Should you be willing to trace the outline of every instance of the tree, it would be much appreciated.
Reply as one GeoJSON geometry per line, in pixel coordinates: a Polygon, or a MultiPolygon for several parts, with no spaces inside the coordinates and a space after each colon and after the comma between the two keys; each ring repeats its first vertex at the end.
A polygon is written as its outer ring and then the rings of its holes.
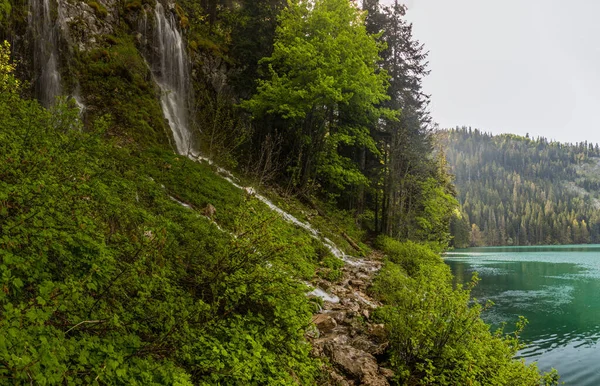
{"type": "Polygon", "coordinates": [[[593,225],[598,217],[595,201],[599,199],[600,179],[588,171],[596,164],[592,157],[597,157],[594,147],[587,144],[560,144],[540,137],[534,141],[520,136],[507,134],[495,136],[465,128],[439,132],[434,136],[447,138],[447,151],[448,161],[455,175],[459,201],[470,220],[480,228],[485,245],[503,245],[512,243],[517,245],[587,243],[598,239],[600,228],[593,225]]]}
{"type": "Polygon", "coordinates": [[[468,248],[470,241],[470,229],[468,217],[464,213],[457,209],[455,209],[450,222],[450,232],[452,236],[451,245],[455,248],[468,248]]]}
{"type": "Polygon", "coordinates": [[[6,19],[7,21],[10,16],[10,15],[12,8],[9,0],[0,0],[0,23],[4,22],[6,19]]]}
{"type": "Polygon", "coordinates": [[[370,33],[381,33],[380,40],[386,44],[386,48],[382,53],[382,67],[390,74],[389,100],[383,104],[394,111],[401,111],[399,119],[386,121],[375,135],[381,152],[385,161],[385,166],[381,171],[383,181],[381,189],[381,222],[377,227],[381,232],[394,237],[410,238],[410,230],[416,226],[416,222],[425,209],[424,190],[428,178],[439,178],[435,158],[431,156],[434,149],[430,134],[431,119],[427,110],[429,98],[421,89],[422,78],[428,74],[427,65],[427,53],[422,45],[412,36],[412,25],[405,18],[406,8],[396,1],[390,6],[381,6],[377,0],[364,0],[363,7],[368,11],[367,26],[370,33]]]}
{"type": "Polygon", "coordinates": [[[368,125],[384,115],[393,116],[377,105],[386,99],[387,73],[377,67],[378,55],[382,47],[366,30],[364,23],[364,14],[347,0],[298,0],[291,3],[280,15],[273,53],[270,57],[262,59],[261,63],[267,70],[267,77],[259,82],[257,92],[251,99],[242,102],[241,106],[251,112],[254,118],[271,124],[270,131],[284,130],[286,139],[287,156],[285,161],[294,185],[303,189],[317,177],[322,184],[342,189],[348,186],[367,183],[366,179],[352,159],[342,153],[343,148],[364,147],[373,153],[377,152],[373,138],[369,134],[368,125]],[[352,115],[350,122],[343,120],[344,116],[352,115]]]}
{"type": "Polygon", "coordinates": [[[481,246],[483,242],[482,237],[482,235],[480,229],[478,225],[473,223],[471,227],[471,239],[470,246],[474,247],[481,246]]]}

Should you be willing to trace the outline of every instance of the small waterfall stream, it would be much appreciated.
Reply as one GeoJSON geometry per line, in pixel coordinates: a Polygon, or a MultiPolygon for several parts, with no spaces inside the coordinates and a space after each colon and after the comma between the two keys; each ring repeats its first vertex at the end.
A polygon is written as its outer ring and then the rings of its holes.
{"type": "MultiPolygon", "coordinates": [[[[235,187],[243,190],[252,195],[267,206],[273,211],[277,213],[285,220],[297,226],[302,228],[310,233],[312,237],[322,242],[333,255],[339,258],[349,265],[356,266],[363,265],[363,261],[359,259],[347,255],[328,238],[324,236],[316,229],[309,224],[298,219],[291,214],[278,207],[274,203],[264,196],[259,194],[251,187],[243,187],[234,181],[234,176],[229,171],[217,166],[217,173],[235,187]]],[[[212,164],[210,159],[200,156],[190,156],[190,159],[197,161],[203,161],[212,164]]]]}
{"type": "Polygon", "coordinates": [[[165,117],[168,121],[171,129],[178,154],[187,154],[193,150],[192,136],[189,124],[189,113],[191,89],[189,87],[191,81],[190,77],[189,62],[182,37],[176,26],[176,20],[172,13],[167,13],[161,4],[157,1],[155,9],[155,15],[156,23],[154,33],[154,39],[160,56],[159,60],[151,60],[153,72],[156,78],[157,83],[161,90],[161,106],[165,117]]]}
{"type": "Polygon", "coordinates": [[[35,90],[39,100],[46,107],[53,105],[56,97],[61,93],[61,78],[58,68],[58,32],[59,24],[56,20],[52,21],[52,13],[50,0],[30,0],[30,7],[31,11],[29,19],[29,27],[33,35],[34,43],[34,64],[35,70],[38,76],[35,82],[35,90]]]}
{"type": "MultiPolygon", "coordinates": [[[[161,90],[161,107],[172,131],[178,153],[187,156],[197,162],[204,161],[212,164],[211,160],[197,155],[194,150],[191,131],[189,125],[189,114],[191,90],[188,86],[191,82],[189,64],[182,37],[176,26],[176,21],[174,16],[171,12],[167,13],[162,5],[158,1],[154,11],[155,15],[154,42],[161,60],[154,60],[146,55],[147,59],[152,65],[152,71],[161,90]]],[[[225,169],[217,167],[218,174],[234,186],[251,194],[285,219],[309,232],[311,236],[320,241],[330,250],[332,254],[350,265],[356,266],[364,264],[362,260],[353,258],[347,255],[342,251],[330,240],[309,224],[301,221],[278,207],[267,198],[259,194],[251,187],[243,187],[234,181],[235,177],[225,169]]],[[[331,302],[338,302],[339,298],[316,287],[310,294],[331,302]]],[[[144,35],[147,30],[147,16],[145,13],[139,28],[144,35]]],[[[192,209],[188,205],[172,198],[185,207],[192,209]]]]}

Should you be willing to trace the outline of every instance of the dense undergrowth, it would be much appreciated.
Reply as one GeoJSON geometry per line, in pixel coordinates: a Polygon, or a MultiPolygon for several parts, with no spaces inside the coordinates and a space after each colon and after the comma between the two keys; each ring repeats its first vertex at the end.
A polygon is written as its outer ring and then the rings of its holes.
{"type": "Polygon", "coordinates": [[[77,110],[60,103],[50,112],[36,102],[20,99],[10,76],[0,96],[0,308],[0,383],[5,384],[203,384],[311,384],[318,375],[318,363],[308,355],[310,347],[302,337],[314,308],[300,279],[310,279],[321,257],[331,259],[311,237],[283,221],[264,206],[214,174],[209,167],[161,150],[140,152],[105,141],[105,120],[96,121],[91,132],[82,132],[77,110]],[[198,209],[211,202],[217,209],[213,219],[225,230],[221,231],[198,211],[184,207],[171,196],[198,209]]]}
{"type": "Polygon", "coordinates": [[[91,122],[109,112],[112,118],[107,133],[130,145],[136,145],[145,147],[168,143],[170,132],[162,113],[158,98],[159,92],[152,78],[150,70],[135,45],[132,38],[123,34],[118,37],[107,36],[99,43],[97,48],[87,51],[78,52],[75,62],[75,69],[81,90],[86,97],[86,116],[91,122]]]}
{"type": "Polygon", "coordinates": [[[517,338],[526,321],[521,320],[513,334],[504,334],[502,329],[492,332],[489,325],[485,324],[480,317],[483,306],[475,302],[470,305],[470,291],[477,281],[476,275],[469,286],[453,288],[450,270],[438,255],[425,246],[410,242],[401,242],[381,236],[377,241],[377,246],[387,254],[386,263],[374,282],[371,291],[385,305],[376,310],[375,318],[386,325],[390,344],[387,353],[387,362],[396,371],[395,384],[460,385],[524,385],[557,384],[558,377],[555,371],[541,376],[535,364],[528,365],[522,360],[513,359],[522,345],[517,338]]]}

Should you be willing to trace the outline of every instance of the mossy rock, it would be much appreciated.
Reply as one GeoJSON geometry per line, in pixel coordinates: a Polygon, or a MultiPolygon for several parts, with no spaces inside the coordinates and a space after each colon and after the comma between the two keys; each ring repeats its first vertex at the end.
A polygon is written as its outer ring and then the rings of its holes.
{"type": "Polygon", "coordinates": [[[96,1],[86,1],[87,5],[91,7],[94,11],[97,17],[104,18],[108,17],[108,10],[101,4],[96,1]]]}
{"type": "Polygon", "coordinates": [[[159,145],[168,147],[170,131],[166,124],[159,101],[158,90],[152,79],[150,70],[129,36],[105,36],[103,45],[90,51],[78,53],[77,68],[78,78],[82,92],[87,102],[88,120],[92,121],[101,116],[108,114],[112,117],[112,124],[108,134],[118,137],[126,143],[135,143],[143,147],[159,145]]]}

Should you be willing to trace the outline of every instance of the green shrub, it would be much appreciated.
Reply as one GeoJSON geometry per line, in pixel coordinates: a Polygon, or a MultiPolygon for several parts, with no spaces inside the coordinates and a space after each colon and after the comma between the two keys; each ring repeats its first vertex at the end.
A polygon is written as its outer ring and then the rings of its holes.
{"type": "Polygon", "coordinates": [[[344,262],[340,259],[334,256],[330,253],[319,262],[321,267],[318,272],[321,277],[332,282],[337,282],[343,277],[343,273],[340,269],[344,266],[344,262]]]}
{"type": "Polygon", "coordinates": [[[506,335],[500,330],[492,333],[480,317],[482,306],[477,303],[470,305],[470,291],[477,281],[476,275],[469,286],[453,288],[450,270],[435,254],[423,246],[408,242],[402,243],[381,237],[377,242],[388,255],[388,260],[375,280],[371,289],[373,296],[385,304],[374,312],[374,319],[385,324],[389,342],[387,353],[389,364],[396,372],[395,384],[462,385],[538,385],[542,383],[555,384],[558,378],[555,372],[545,376],[540,375],[535,365],[526,365],[523,360],[513,360],[514,356],[521,346],[517,337],[526,322],[520,321],[514,334],[506,335]]]}
{"type": "Polygon", "coordinates": [[[376,246],[386,253],[388,259],[394,263],[398,264],[405,270],[408,275],[412,277],[417,275],[423,266],[440,264],[442,261],[439,255],[434,252],[427,246],[410,241],[401,242],[385,236],[379,236],[376,240],[376,246]]]}
{"type": "Polygon", "coordinates": [[[90,122],[106,114],[110,114],[112,118],[108,132],[110,136],[118,137],[124,144],[134,144],[144,147],[160,145],[167,146],[170,131],[166,124],[160,105],[158,91],[153,83],[150,71],[130,37],[106,36],[104,45],[85,52],[80,52],[77,59],[77,77],[82,92],[86,97],[86,112],[90,122]]]}
{"type": "MultiPolygon", "coordinates": [[[[76,109],[60,104],[48,111],[34,101],[20,100],[18,91],[0,93],[0,310],[0,379],[9,384],[86,384],[177,385],[206,384],[313,384],[319,364],[309,356],[310,347],[303,337],[314,307],[305,295],[306,287],[297,279],[314,273],[315,252],[310,236],[287,224],[254,199],[245,200],[242,192],[215,176],[208,167],[177,156],[166,150],[142,152],[104,141],[107,120],[100,120],[84,132],[76,109]],[[220,198],[217,218],[225,230],[220,230],[196,210],[187,209],[169,197],[176,195],[200,210],[202,204],[220,198]]],[[[0,55],[0,84],[16,86],[4,54],[0,55]]]]}

